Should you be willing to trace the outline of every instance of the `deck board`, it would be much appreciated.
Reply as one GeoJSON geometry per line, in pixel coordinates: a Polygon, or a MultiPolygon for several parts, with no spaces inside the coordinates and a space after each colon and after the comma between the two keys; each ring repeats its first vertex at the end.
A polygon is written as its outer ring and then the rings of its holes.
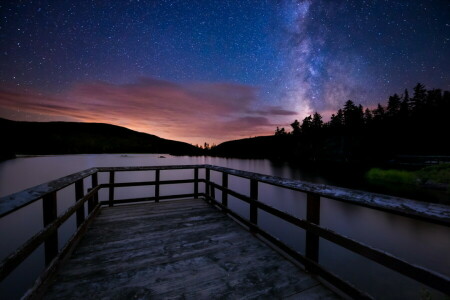
{"type": "Polygon", "coordinates": [[[44,295],[44,299],[225,299],[270,299],[277,298],[300,299],[338,299],[336,295],[324,287],[315,279],[284,258],[222,213],[201,200],[179,200],[156,203],[110,207],[103,208],[100,214],[94,221],[78,246],[56,276],[44,295]]]}

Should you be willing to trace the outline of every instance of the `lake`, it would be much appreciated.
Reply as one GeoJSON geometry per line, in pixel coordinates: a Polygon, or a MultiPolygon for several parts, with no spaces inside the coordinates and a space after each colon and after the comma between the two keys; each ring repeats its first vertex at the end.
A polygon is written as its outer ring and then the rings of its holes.
{"type": "MultiPolygon", "coordinates": [[[[450,229],[443,226],[427,223],[371,209],[322,198],[321,207],[321,225],[334,231],[390,253],[412,263],[423,266],[450,276],[450,229]]],[[[164,158],[160,158],[161,154],[96,154],[94,155],[74,155],[22,157],[0,163],[0,197],[92,167],[125,166],[175,165],[186,164],[209,164],[288,178],[336,185],[340,181],[330,177],[320,176],[314,172],[306,171],[299,166],[293,167],[285,163],[277,163],[262,159],[232,159],[209,157],[172,156],[164,154],[164,158]]],[[[388,299],[419,299],[431,294],[434,299],[445,299],[443,295],[347,250],[321,239],[319,262],[327,268],[377,298],[388,299]]],[[[3,242],[0,247],[1,260],[42,228],[42,205],[40,200],[30,205],[5,217],[0,220],[0,237],[3,242]]],[[[18,299],[26,291],[43,268],[43,247],[41,246],[8,277],[0,285],[0,295],[7,295],[7,299],[18,299]]],[[[306,194],[293,191],[276,189],[270,185],[261,184],[259,193],[261,201],[301,218],[305,218],[306,194]]],[[[304,254],[305,231],[261,212],[259,219],[262,228],[304,254]]],[[[65,211],[75,201],[73,184],[58,193],[58,213],[65,211]]],[[[153,172],[117,173],[116,182],[147,180],[152,180],[153,172]]],[[[131,190],[117,189],[116,198],[139,197],[149,192],[149,187],[141,187],[131,190]]],[[[75,230],[75,221],[73,216],[58,231],[61,246],[75,230]]],[[[243,193],[248,193],[248,182],[243,183],[241,178],[230,177],[229,187],[243,193]]],[[[228,205],[243,216],[248,216],[248,210],[244,204],[231,196],[228,205]]],[[[192,177],[189,169],[172,175],[161,173],[161,179],[179,179],[192,177]]],[[[218,173],[211,172],[211,180],[218,182],[222,181],[218,173]]],[[[178,188],[180,193],[191,193],[190,186],[178,188]]],[[[99,183],[107,183],[106,173],[99,177],[99,183]]],[[[105,200],[107,196],[105,191],[99,195],[101,200],[105,200]]],[[[178,193],[172,187],[170,193],[178,193]]],[[[86,180],[85,188],[90,186],[86,180]]],[[[163,188],[160,195],[164,195],[163,188]]]]}

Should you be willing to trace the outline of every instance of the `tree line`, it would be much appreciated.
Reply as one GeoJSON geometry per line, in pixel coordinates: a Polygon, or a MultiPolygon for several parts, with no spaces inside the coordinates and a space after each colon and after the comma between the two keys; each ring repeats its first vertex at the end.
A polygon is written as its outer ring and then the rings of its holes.
{"type": "Polygon", "coordinates": [[[450,110],[450,92],[439,89],[433,89],[427,90],[423,84],[419,83],[413,89],[412,97],[406,88],[402,94],[391,95],[385,105],[379,104],[374,108],[365,108],[360,104],[356,104],[351,100],[347,100],[344,105],[333,114],[328,122],[324,122],[321,115],[317,112],[304,118],[300,123],[297,119],[291,125],[290,133],[283,128],[276,128],[275,137],[291,136],[297,141],[294,146],[296,149],[290,153],[311,160],[326,159],[350,161],[383,159],[402,154],[427,155],[449,155],[448,137],[450,110]]]}

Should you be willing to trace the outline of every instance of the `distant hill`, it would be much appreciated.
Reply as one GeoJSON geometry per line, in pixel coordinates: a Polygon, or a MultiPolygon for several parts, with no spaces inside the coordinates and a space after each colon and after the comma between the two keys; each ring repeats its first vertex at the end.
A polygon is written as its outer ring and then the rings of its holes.
{"type": "Polygon", "coordinates": [[[292,157],[294,148],[297,141],[293,135],[285,135],[283,136],[262,136],[224,142],[212,148],[210,152],[211,155],[229,157],[252,158],[267,158],[284,159],[292,157]]]}
{"type": "Polygon", "coordinates": [[[187,143],[165,139],[152,135],[135,131],[122,127],[108,124],[96,123],[54,122],[31,122],[13,121],[0,118],[0,133],[2,142],[2,146],[0,152],[0,158],[6,159],[12,157],[16,154],[71,154],[94,153],[167,153],[181,155],[195,155],[200,154],[200,149],[187,143]]]}

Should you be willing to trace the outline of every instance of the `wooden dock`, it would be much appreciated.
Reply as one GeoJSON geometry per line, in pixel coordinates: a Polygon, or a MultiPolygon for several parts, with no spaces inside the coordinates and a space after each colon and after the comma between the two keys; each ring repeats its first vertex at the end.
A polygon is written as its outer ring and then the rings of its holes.
{"type": "MultiPolygon", "coordinates": [[[[19,266],[43,245],[45,268],[35,279],[33,284],[24,285],[22,299],[158,299],[185,298],[192,299],[217,298],[334,299],[340,296],[356,299],[374,299],[367,292],[359,289],[358,284],[346,281],[327,268],[320,259],[320,238],[418,282],[417,287],[425,286],[450,296],[450,277],[397,257],[387,252],[338,233],[321,225],[321,197],[337,201],[446,227],[450,226],[450,211],[448,206],[340,188],[210,165],[173,165],[165,166],[100,167],[85,170],[0,198],[0,219],[34,203],[42,206],[43,228],[36,228],[37,232],[0,262],[0,284],[28,270],[19,266]],[[260,201],[261,185],[269,185],[276,189],[293,191],[306,194],[306,218],[302,219],[260,201]],[[262,212],[305,231],[304,241],[305,251],[301,253],[285,244],[276,236],[264,230],[259,219],[262,212]],[[139,186],[153,186],[155,191],[140,198],[117,198],[114,191],[139,186]],[[118,182],[115,175],[122,172],[149,172],[155,180],[118,182]],[[59,214],[61,190],[69,187],[74,195],[75,203],[59,214]],[[61,226],[76,220],[76,230],[67,240],[61,241],[61,226]],[[243,216],[228,205],[229,196],[245,204],[248,209],[243,216]],[[228,184],[230,178],[248,186],[249,194],[242,194],[228,184]],[[160,186],[192,185],[179,194],[168,187],[160,194],[160,186]],[[173,177],[179,170],[192,170],[179,177],[173,177]],[[107,197],[101,196],[100,191],[107,192],[107,197]],[[266,242],[276,247],[276,252],[266,242]]],[[[22,226],[30,226],[24,218],[22,226]]]]}
{"type": "Polygon", "coordinates": [[[325,287],[310,275],[289,261],[243,228],[229,217],[203,200],[178,200],[155,203],[108,207],[103,207],[70,257],[62,266],[45,291],[44,299],[224,299],[253,299],[257,298],[296,299],[338,299],[337,295],[325,287]]]}

